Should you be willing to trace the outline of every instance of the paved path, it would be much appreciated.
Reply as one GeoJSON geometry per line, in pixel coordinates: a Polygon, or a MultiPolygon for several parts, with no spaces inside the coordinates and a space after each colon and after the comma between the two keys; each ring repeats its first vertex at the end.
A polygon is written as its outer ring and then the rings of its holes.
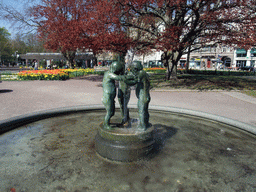
{"type": "MultiPolygon", "coordinates": [[[[80,105],[101,104],[102,91],[101,82],[99,81],[78,80],[61,81],[5,81],[0,84],[0,120],[8,119],[8,118],[33,112],[56,108],[80,105]]],[[[155,105],[168,106],[189,109],[226,117],[256,126],[256,98],[254,98],[238,92],[208,92],[186,91],[182,90],[162,91],[153,90],[151,93],[151,101],[150,105],[155,105]]],[[[133,90],[130,104],[136,104],[137,100],[133,90]]]]}

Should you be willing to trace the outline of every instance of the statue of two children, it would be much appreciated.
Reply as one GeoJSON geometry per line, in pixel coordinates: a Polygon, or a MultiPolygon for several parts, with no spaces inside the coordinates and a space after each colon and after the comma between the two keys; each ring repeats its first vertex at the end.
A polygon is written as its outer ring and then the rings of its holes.
{"type": "Polygon", "coordinates": [[[138,99],[139,123],[138,129],[145,130],[149,127],[149,118],[148,107],[150,100],[150,96],[149,92],[150,86],[149,78],[147,74],[143,69],[143,67],[140,62],[135,62],[131,65],[130,72],[125,71],[125,66],[122,64],[117,62],[113,62],[110,67],[109,71],[106,72],[103,79],[103,96],[102,101],[105,106],[107,112],[103,124],[105,129],[112,129],[110,125],[110,121],[111,117],[115,115],[115,103],[116,91],[115,80],[119,81],[118,98],[121,109],[122,120],[122,124],[128,123],[129,119],[129,111],[127,107],[130,97],[130,86],[136,85],[136,95],[138,99]]]}

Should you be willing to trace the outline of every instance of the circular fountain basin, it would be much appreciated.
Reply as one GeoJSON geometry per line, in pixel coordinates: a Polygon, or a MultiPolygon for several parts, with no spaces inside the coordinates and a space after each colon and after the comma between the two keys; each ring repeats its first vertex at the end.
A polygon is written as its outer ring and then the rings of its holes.
{"type": "Polygon", "coordinates": [[[125,162],[130,162],[139,160],[146,157],[153,152],[155,144],[154,134],[156,129],[152,126],[145,130],[138,129],[138,119],[130,119],[129,126],[124,126],[119,123],[123,120],[120,118],[115,120],[114,123],[112,119],[112,129],[108,130],[104,129],[103,124],[100,125],[98,129],[98,133],[95,138],[95,144],[96,152],[102,157],[112,161],[125,162]]]}
{"type": "MultiPolygon", "coordinates": [[[[105,110],[101,107],[90,107],[86,107],[49,111],[25,116],[0,122],[1,130],[13,129],[0,135],[0,191],[9,191],[12,187],[19,191],[77,191],[98,191],[102,192],[107,191],[197,191],[255,191],[256,169],[256,155],[255,151],[256,145],[256,128],[239,122],[207,114],[182,109],[159,107],[152,106],[150,110],[150,122],[154,130],[154,150],[147,157],[133,163],[118,163],[107,161],[96,154],[95,149],[95,137],[105,115],[105,110]]],[[[136,119],[137,113],[136,108],[130,109],[132,118],[136,119]]],[[[121,115],[118,109],[113,120],[121,115]]]]}

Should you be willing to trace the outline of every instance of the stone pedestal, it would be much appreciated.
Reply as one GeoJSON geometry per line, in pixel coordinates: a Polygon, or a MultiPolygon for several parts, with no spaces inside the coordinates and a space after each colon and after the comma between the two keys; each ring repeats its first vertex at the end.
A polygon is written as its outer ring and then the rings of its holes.
{"type": "Polygon", "coordinates": [[[109,130],[105,130],[101,124],[99,128],[95,140],[96,152],[102,157],[112,161],[126,162],[130,162],[135,161],[141,159],[145,157],[152,152],[155,141],[154,142],[153,134],[154,128],[152,127],[144,131],[140,131],[136,128],[128,127],[129,128],[123,127],[119,127],[121,126],[117,124],[113,126],[112,125],[113,129],[109,130]]]}

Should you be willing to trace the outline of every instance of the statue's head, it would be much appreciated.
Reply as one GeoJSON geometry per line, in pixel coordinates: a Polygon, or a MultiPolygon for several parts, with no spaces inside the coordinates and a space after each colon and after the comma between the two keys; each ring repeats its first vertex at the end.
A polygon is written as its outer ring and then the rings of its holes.
{"type": "Polygon", "coordinates": [[[131,69],[132,73],[136,73],[135,74],[142,70],[143,70],[143,66],[142,66],[141,62],[137,61],[134,61],[131,66],[131,69]]]}
{"type": "Polygon", "coordinates": [[[110,72],[114,73],[118,75],[120,74],[124,74],[124,69],[125,69],[124,65],[116,61],[114,61],[110,66],[110,72]]]}

